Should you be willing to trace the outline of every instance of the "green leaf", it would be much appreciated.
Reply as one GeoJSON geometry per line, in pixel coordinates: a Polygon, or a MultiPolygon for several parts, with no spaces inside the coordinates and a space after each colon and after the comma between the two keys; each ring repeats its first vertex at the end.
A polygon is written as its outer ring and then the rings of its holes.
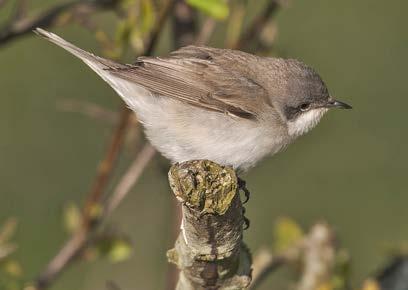
{"type": "Polygon", "coordinates": [[[205,13],[214,18],[219,20],[223,20],[227,18],[229,14],[229,7],[225,1],[223,0],[186,0],[187,3],[193,7],[205,13]]]}
{"type": "Polygon", "coordinates": [[[82,215],[80,210],[77,205],[71,202],[64,207],[63,214],[64,225],[68,233],[73,233],[77,230],[78,230],[81,225],[82,221],[82,215]]]}
{"type": "Polygon", "coordinates": [[[274,230],[274,235],[275,241],[274,245],[276,251],[280,252],[285,250],[292,246],[302,238],[304,234],[301,228],[294,220],[290,218],[285,217],[281,218],[276,222],[274,230]]]}
{"type": "Polygon", "coordinates": [[[105,237],[101,237],[90,251],[91,255],[90,255],[92,259],[99,257],[103,258],[107,258],[110,262],[115,263],[123,261],[129,259],[133,251],[131,243],[127,239],[122,237],[107,236],[105,237]]]}
{"type": "Polygon", "coordinates": [[[123,240],[116,240],[112,245],[108,257],[110,261],[114,263],[119,262],[126,260],[130,257],[132,252],[132,248],[131,244],[127,241],[123,240]]]}
{"type": "Polygon", "coordinates": [[[14,277],[18,278],[22,276],[23,272],[23,270],[19,262],[13,259],[9,259],[11,260],[7,260],[2,263],[2,268],[4,272],[13,277],[14,277]]]}

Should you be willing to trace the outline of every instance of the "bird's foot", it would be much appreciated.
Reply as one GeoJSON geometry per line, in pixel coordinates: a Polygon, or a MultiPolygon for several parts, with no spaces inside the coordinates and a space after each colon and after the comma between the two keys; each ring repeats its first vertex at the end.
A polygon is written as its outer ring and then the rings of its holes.
{"type": "Polygon", "coordinates": [[[246,181],[245,181],[242,179],[238,177],[237,179],[238,183],[238,189],[243,191],[243,192],[245,196],[245,200],[241,202],[244,204],[248,202],[250,197],[250,193],[246,186],[246,181]]]}
{"type": "Polygon", "coordinates": [[[243,219],[243,230],[247,230],[249,228],[250,224],[250,220],[246,217],[245,218],[245,214],[246,210],[244,206],[242,209],[243,219]]]}

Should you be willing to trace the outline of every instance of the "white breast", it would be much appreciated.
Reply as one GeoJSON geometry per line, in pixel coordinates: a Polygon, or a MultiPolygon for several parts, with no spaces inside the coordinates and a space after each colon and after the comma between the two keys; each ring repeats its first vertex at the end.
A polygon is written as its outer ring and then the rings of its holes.
{"type": "Polygon", "coordinates": [[[318,124],[323,115],[327,112],[328,108],[317,108],[303,113],[298,117],[294,120],[288,122],[288,134],[293,137],[297,137],[306,133],[318,124]]]}

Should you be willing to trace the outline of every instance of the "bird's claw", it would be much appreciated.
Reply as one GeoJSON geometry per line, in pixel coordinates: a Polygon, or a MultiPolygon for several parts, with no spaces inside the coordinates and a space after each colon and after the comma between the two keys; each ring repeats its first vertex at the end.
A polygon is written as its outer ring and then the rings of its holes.
{"type": "Polygon", "coordinates": [[[249,228],[250,224],[250,220],[246,217],[245,216],[246,209],[243,206],[242,210],[243,218],[243,230],[247,230],[249,228]]]}
{"type": "Polygon", "coordinates": [[[250,197],[250,193],[246,186],[246,181],[245,181],[242,179],[238,177],[238,189],[243,191],[244,195],[245,195],[245,199],[242,203],[244,204],[248,202],[250,197]]]}

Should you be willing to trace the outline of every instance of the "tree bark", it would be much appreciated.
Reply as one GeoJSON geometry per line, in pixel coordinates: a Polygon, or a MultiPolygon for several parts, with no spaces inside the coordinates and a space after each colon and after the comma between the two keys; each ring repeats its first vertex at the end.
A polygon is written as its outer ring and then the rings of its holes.
{"type": "Polygon", "coordinates": [[[177,265],[180,270],[180,275],[176,290],[225,289],[245,289],[251,281],[251,257],[249,251],[242,240],[244,219],[243,214],[243,209],[238,192],[237,177],[233,169],[221,166],[213,162],[205,160],[195,160],[173,165],[169,173],[170,185],[178,201],[182,203],[182,219],[181,230],[174,248],[168,251],[167,255],[169,261],[177,265]]]}

